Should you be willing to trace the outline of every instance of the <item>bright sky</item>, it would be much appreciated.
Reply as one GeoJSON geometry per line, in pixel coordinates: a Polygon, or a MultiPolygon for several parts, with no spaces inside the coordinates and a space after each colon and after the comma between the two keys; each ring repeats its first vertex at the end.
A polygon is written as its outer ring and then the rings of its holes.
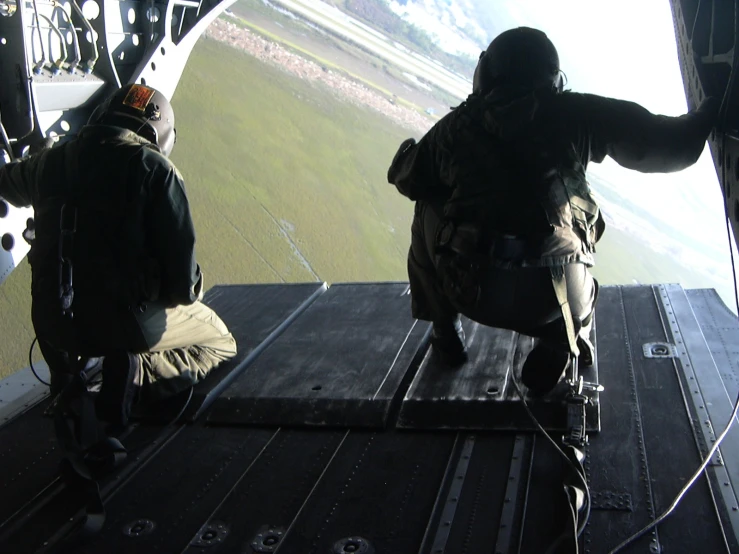
{"type": "Polygon", "coordinates": [[[621,0],[617,3],[603,0],[568,0],[553,2],[542,0],[507,0],[512,25],[527,25],[541,29],[548,34],[560,53],[561,65],[574,89],[636,101],[653,111],[675,116],[685,111],[686,105],[678,63],[671,11],[669,1],[621,0]]]}
{"type": "MultiPolygon", "coordinates": [[[[593,93],[637,102],[654,113],[673,115],[685,113],[687,107],[679,64],[671,10],[669,0],[620,0],[616,2],[601,0],[506,0],[509,19],[506,27],[531,26],[545,31],[559,51],[561,67],[568,77],[568,87],[575,91],[593,93]]],[[[658,175],[646,175],[624,169],[608,158],[603,164],[591,164],[590,171],[616,185],[647,208],[655,217],[672,226],[692,229],[694,235],[707,243],[721,244],[726,250],[725,266],[730,273],[728,248],[722,196],[708,146],[700,159],[693,167],[678,173],[658,175]]]]}
{"type": "MultiPolygon", "coordinates": [[[[669,1],[621,0],[617,3],[601,0],[566,0],[555,2],[544,0],[508,0],[511,27],[525,24],[545,31],[560,52],[560,64],[568,78],[568,87],[576,91],[592,93],[635,101],[656,114],[675,115],[685,113],[687,107],[679,64],[671,11],[669,1]]],[[[722,212],[721,197],[714,167],[706,149],[698,168],[667,176],[642,176],[633,171],[620,172],[615,163],[603,164],[605,171],[594,170],[605,177],[617,175],[627,181],[636,179],[645,184],[654,183],[661,190],[667,183],[686,185],[688,189],[705,190],[708,195],[716,198],[722,212]]],[[[708,202],[713,208],[716,202],[708,202]]]]}

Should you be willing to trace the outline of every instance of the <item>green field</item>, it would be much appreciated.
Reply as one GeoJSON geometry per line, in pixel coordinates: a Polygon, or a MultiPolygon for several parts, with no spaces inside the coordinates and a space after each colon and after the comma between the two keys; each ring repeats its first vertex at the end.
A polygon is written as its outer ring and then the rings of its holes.
{"type": "Polygon", "coordinates": [[[185,176],[199,240],[198,257],[210,283],[326,280],[330,282],[398,278],[404,269],[403,251],[407,249],[411,203],[399,197],[384,175],[399,143],[411,133],[390,124],[382,115],[338,100],[327,88],[307,83],[214,41],[204,40],[199,43],[174,98],[180,138],[172,158],[185,176]]]}
{"type": "MultiPolygon", "coordinates": [[[[213,40],[201,39],[195,48],[173,100],[177,116],[178,141],[172,157],[184,176],[198,235],[197,252],[208,287],[216,284],[277,282],[406,280],[405,258],[410,238],[412,203],[399,195],[386,181],[385,172],[399,143],[410,134],[375,112],[348,104],[320,85],[310,84],[213,40]]],[[[682,281],[689,286],[702,286],[666,256],[655,254],[624,233],[609,229],[599,247],[597,274],[603,284],[616,283],[682,281]]],[[[3,337],[0,378],[27,365],[27,354],[33,335],[30,320],[30,272],[25,261],[0,288],[0,331],[3,337]]]]}
{"type": "Polygon", "coordinates": [[[619,229],[608,228],[597,246],[596,265],[593,269],[593,274],[601,284],[634,284],[669,283],[680,283],[687,288],[699,288],[708,287],[704,279],[700,274],[685,267],[664,254],[658,254],[643,245],[633,236],[619,229]]]}

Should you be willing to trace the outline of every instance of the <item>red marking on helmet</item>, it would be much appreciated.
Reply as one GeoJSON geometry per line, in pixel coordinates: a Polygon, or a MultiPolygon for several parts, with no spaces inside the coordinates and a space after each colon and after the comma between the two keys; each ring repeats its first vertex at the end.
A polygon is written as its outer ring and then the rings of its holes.
{"type": "Polygon", "coordinates": [[[141,85],[133,85],[123,101],[123,105],[131,107],[144,113],[146,107],[156,91],[148,87],[141,85]]]}

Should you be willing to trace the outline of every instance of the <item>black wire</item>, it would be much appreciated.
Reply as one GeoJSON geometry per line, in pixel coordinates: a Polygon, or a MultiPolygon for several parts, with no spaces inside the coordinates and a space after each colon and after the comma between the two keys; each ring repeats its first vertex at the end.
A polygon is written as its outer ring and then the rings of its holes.
{"type": "MultiPolygon", "coordinates": [[[[721,145],[719,151],[719,163],[721,167],[721,178],[723,185],[722,192],[728,241],[732,270],[735,305],[739,317],[739,289],[737,281],[736,263],[732,246],[731,235],[730,215],[728,201],[729,184],[727,180],[726,169],[726,158],[727,132],[726,123],[728,108],[728,102],[731,95],[736,77],[736,70],[739,57],[735,56],[727,85],[719,111],[719,124],[715,130],[716,133],[721,133],[721,145]]],[[[739,412],[739,394],[733,406],[732,414],[723,431],[714,444],[695,473],[679,492],[668,509],[646,526],[613,549],[608,554],[615,554],[642,536],[665,520],[676,508],[684,496],[707,466],[711,458],[727,434],[739,412]]],[[[739,14],[735,14],[735,38],[739,36],[739,14]]]]}
{"type": "MultiPolygon", "coordinates": [[[[194,395],[194,387],[189,387],[189,393],[186,401],[178,413],[166,426],[167,427],[174,425],[183,415],[187,409],[194,395]]],[[[50,384],[40,378],[35,369],[32,362],[32,355],[34,347],[38,340],[36,336],[32,342],[29,352],[29,364],[32,371],[37,380],[43,384],[50,387],[50,384]]]]}
{"type": "MultiPolygon", "coordinates": [[[[693,485],[700,475],[705,469],[713,455],[730,429],[739,410],[739,396],[737,396],[731,416],[724,430],[716,440],[712,448],[705,457],[699,468],[693,475],[683,488],[678,493],[670,506],[666,511],[643,528],[628,538],[613,549],[609,551],[609,554],[615,554],[639,538],[658,525],[671,515],[687,492],[693,485]]],[[[735,299],[737,310],[737,314],[739,314],[739,290],[737,285],[735,260],[731,243],[731,232],[729,221],[728,211],[726,211],[726,220],[733,279],[735,299]]],[[[722,175],[726,187],[727,185],[725,179],[725,163],[722,175]]],[[[727,204],[724,198],[725,211],[727,204]]]]}
{"type": "Polygon", "coordinates": [[[572,532],[574,536],[569,535],[571,530],[567,529],[550,545],[545,554],[555,554],[565,540],[570,539],[574,539],[574,552],[571,554],[578,554],[579,550],[577,531],[577,515],[573,506],[572,503],[568,502],[568,507],[570,511],[572,526],[572,532]]]}
{"type": "MultiPolygon", "coordinates": [[[[730,218],[728,211],[728,204],[726,198],[724,199],[725,211],[725,217],[726,223],[728,244],[730,253],[730,257],[732,268],[733,284],[735,299],[735,305],[737,309],[737,314],[739,317],[739,290],[737,286],[737,277],[735,260],[734,255],[734,249],[732,248],[730,218]]],[[[722,174],[725,186],[729,186],[726,184],[725,163],[722,170],[722,174]]],[[[725,147],[725,137],[723,143],[725,147]]]]}
{"type": "MultiPolygon", "coordinates": [[[[174,426],[177,422],[182,416],[185,412],[194,395],[194,387],[191,385],[188,397],[186,401],[181,409],[177,415],[164,426],[165,428],[174,426]]],[[[152,444],[148,441],[144,441],[127,449],[129,454],[140,450],[152,444]]]]}
{"type": "Polygon", "coordinates": [[[578,528],[577,523],[577,514],[572,503],[568,502],[568,507],[570,512],[572,525],[572,533],[574,533],[574,537],[570,535],[570,530],[568,529],[563,532],[554,542],[547,551],[546,554],[555,554],[565,540],[573,539],[574,547],[574,551],[570,554],[578,554],[579,550],[578,538],[577,532],[578,528]]]}
{"type": "MultiPolygon", "coordinates": [[[[727,236],[731,262],[735,297],[735,302],[737,309],[737,314],[739,317],[739,292],[737,288],[736,269],[731,237],[730,214],[728,203],[729,182],[727,182],[726,167],[726,159],[728,156],[726,149],[728,132],[727,125],[728,104],[733,92],[735,82],[737,75],[737,65],[739,65],[739,55],[734,57],[726,89],[719,110],[719,124],[716,131],[722,134],[719,156],[725,158],[719,160],[722,170],[722,179],[724,188],[723,193],[723,199],[727,231],[727,236]]],[[[739,35],[739,13],[735,13],[734,32],[735,40],[739,35]]]]}
{"type": "Polygon", "coordinates": [[[569,467],[579,478],[583,486],[586,497],[586,501],[585,512],[582,523],[578,527],[576,531],[578,539],[579,538],[588,522],[590,516],[591,506],[591,496],[586,477],[574,464],[567,455],[547,432],[539,422],[531,410],[517,381],[515,375],[512,375],[512,381],[521,399],[523,405],[528,415],[534,424],[538,429],[550,442],[564,459],[569,467]]]}
{"type": "Polygon", "coordinates": [[[5,128],[2,122],[2,119],[0,115],[0,137],[11,161],[15,161],[15,158],[9,138],[5,128]]]}
{"type": "Polygon", "coordinates": [[[29,352],[28,358],[30,367],[33,374],[40,383],[49,387],[51,386],[50,384],[40,378],[35,369],[32,360],[32,355],[34,347],[37,341],[37,337],[35,337],[32,342],[29,352]]]}
{"type": "Polygon", "coordinates": [[[187,399],[182,408],[175,418],[172,419],[166,426],[171,426],[178,422],[178,421],[182,416],[185,412],[194,395],[194,386],[190,386],[189,394],[187,399]]]}
{"type": "Polygon", "coordinates": [[[737,396],[731,416],[725,428],[712,447],[697,470],[679,492],[668,509],[664,513],[610,551],[609,554],[615,554],[633,542],[664,521],[677,507],[679,503],[701,474],[705,469],[716,451],[730,429],[739,409],[739,396],[737,396]]]}

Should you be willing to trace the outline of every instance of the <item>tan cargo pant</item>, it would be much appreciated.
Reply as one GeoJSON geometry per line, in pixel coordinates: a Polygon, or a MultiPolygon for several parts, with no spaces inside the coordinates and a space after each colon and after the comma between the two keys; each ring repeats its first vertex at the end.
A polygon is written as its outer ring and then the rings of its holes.
{"type": "MultiPolygon", "coordinates": [[[[508,329],[548,341],[567,345],[567,337],[561,311],[554,291],[550,269],[544,268],[500,269],[492,266],[484,268],[479,277],[481,290],[479,298],[474,305],[457,305],[446,296],[435,262],[436,254],[436,236],[441,220],[438,213],[440,208],[424,202],[417,202],[412,227],[412,242],[408,259],[408,269],[412,301],[412,314],[415,318],[431,321],[438,325],[448,325],[456,320],[460,312],[470,319],[483,325],[508,329]]],[[[597,285],[585,264],[574,263],[565,266],[568,302],[580,336],[587,339],[590,335],[597,285]]]]}
{"type": "Polygon", "coordinates": [[[178,393],[199,382],[218,364],[235,356],[237,352],[236,342],[224,323],[212,309],[200,302],[190,305],[167,308],[156,303],[147,303],[145,311],[136,314],[136,319],[149,350],[140,353],[141,369],[137,383],[141,388],[140,398],[145,402],[160,400],[178,393]]]}

